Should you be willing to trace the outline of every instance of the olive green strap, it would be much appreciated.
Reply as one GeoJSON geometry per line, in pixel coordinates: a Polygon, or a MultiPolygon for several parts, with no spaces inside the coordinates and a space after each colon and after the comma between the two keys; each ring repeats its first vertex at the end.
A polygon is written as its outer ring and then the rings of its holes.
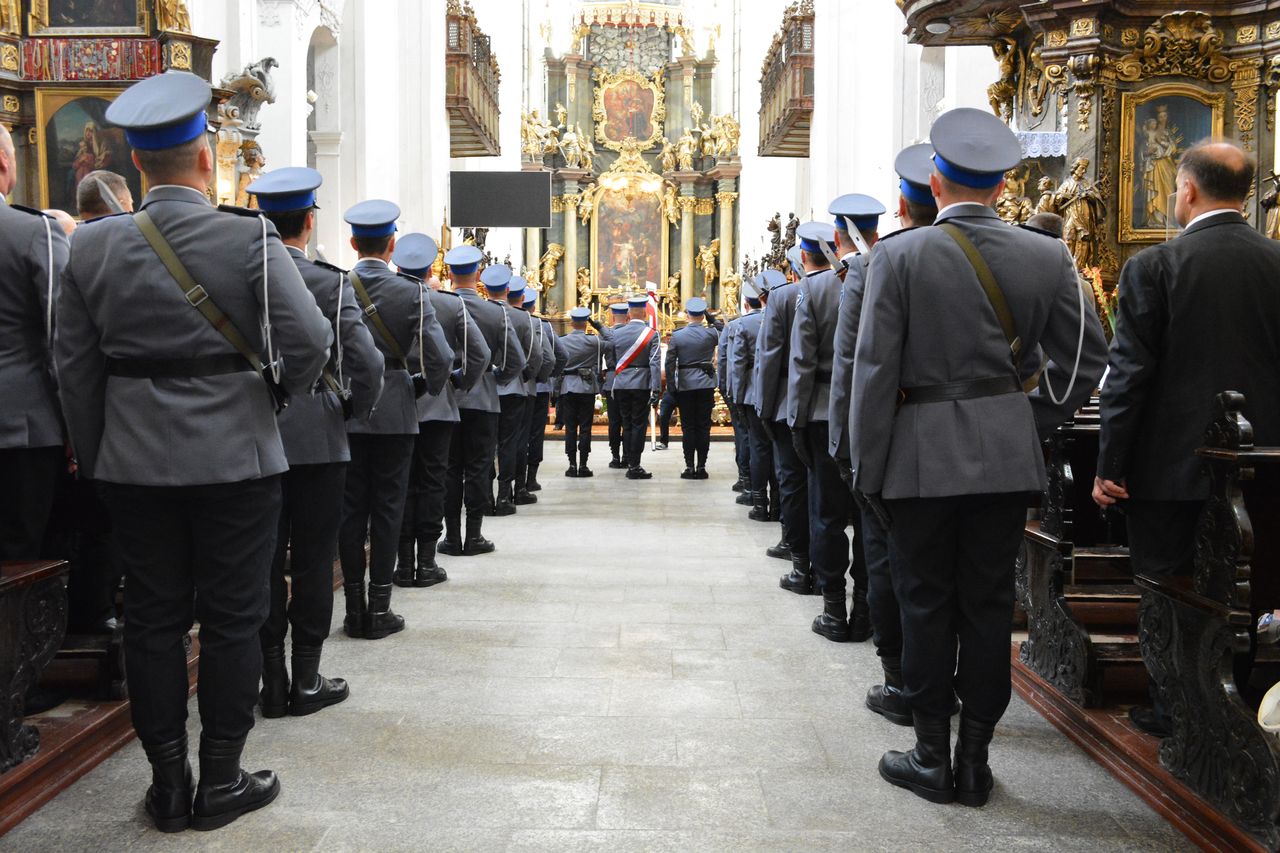
{"type": "Polygon", "coordinates": [[[953,239],[965,255],[973,269],[1008,341],[1015,365],[1020,364],[1021,358],[1022,342],[1016,331],[1012,315],[1004,295],[990,268],[976,247],[958,227],[949,221],[936,226],[953,239]]]}
{"type": "Polygon", "coordinates": [[[408,370],[408,364],[404,352],[382,319],[357,273],[352,269],[347,275],[363,307],[366,317],[371,321],[390,351],[393,357],[401,362],[405,370],[408,370]]]}
{"type": "Polygon", "coordinates": [[[213,327],[260,373],[265,369],[260,358],[228,316],[215,304],[203,287],[196,282],[157,227],[146,210],[134,214],[134,220],[142,234],[174,280],[182,290],[187,301],[200,312],[213,327]]]}

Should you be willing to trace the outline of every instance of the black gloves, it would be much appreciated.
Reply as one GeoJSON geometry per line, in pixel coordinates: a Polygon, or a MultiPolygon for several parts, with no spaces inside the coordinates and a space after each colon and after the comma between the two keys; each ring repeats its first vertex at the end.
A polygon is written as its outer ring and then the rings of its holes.
{"type": "Polygon", "coordinates": [[[808,469],[814,468],[814,461],[807,440],[807,432],[805,427],[794,427],[791,432],[791,440],[793,449],[804,466],[808,469]]]}
{"type": "Polygon", "coordinates": [[[891,526],[891,516],[881,497],[881,493],[865,494],[855,491],[855,497],[859,499],[859,505],[870,511],[885,530],[889,530],[891,526]]]}
{"type": "Polygon", "coordinates": [[[656,391],[652,391],[650,396],[648,405],[652,408],[657,406],[659,402],[660,398],[660,394],[656,391]]]}

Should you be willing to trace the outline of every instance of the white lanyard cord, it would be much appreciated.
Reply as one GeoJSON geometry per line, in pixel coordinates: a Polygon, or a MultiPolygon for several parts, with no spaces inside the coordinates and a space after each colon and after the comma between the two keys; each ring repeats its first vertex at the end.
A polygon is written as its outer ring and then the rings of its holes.
{"type": "Polygon", "coordinates": [[[344,286],[344,275],[338,271],[337,276],[337,292],[335,318],[335,323],[336,381],[340,390],[345,388],[343,373],[343,350],[341,332],[341,315],[343,304],[344,286]]]}
{"type": "Polygon", "coordinates": [[[268,256],[267,251],[268,242],[267,221],[266,216],[259,214],[261,226],[262,237],[263,294],[262,311],[262,325],[265,348],[265,352],[273,381],[279,384],[281,377],[281,366],[280,361],[273,352],[269,308],[268,256]]]}
{"type": "Polygon", "coordinates": [[[46,232],[47,254],[47,289],[46,322],[46,338],[52,345],[52,332],[54,309],[53,299],[54,295],[54,276],[53,253],[51,225],[49,219],[46,215],[43,219],[46,232]]]}
{"type": "Polygon", "coordinates": [[[1077,289],[1079,293],[1080,322],[1077,351],[1071,376],[1068,386],[1061,399],[1057,398],[1053,391],[1047,370],[1044,375],[1046,389],[1053,404],[1060,406],[1069,398],[1076,382],[1082,354],[1085,328],[1085,301],[1083,285],[1077,276],[1077,289]]]}

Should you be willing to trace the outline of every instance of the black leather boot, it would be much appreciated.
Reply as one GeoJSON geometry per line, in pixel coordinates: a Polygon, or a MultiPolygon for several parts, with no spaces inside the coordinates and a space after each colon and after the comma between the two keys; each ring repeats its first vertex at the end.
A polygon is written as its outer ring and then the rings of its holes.
{"type": "Polygon", "coordinates": [[[518,506],[523,505],[535,504],[538,500],[537,496],[532,494],[528,489],[524,479],[517,477],[516,483],[514,489],[513,503],[518,506]]]}
{"type": "Polygon", "coordinates": [[[279,718],[285,716],[288,709],[288,701],[290,685],[288,673],[286,669],[283,645],[275,645],[262,648],[263,663],[262,668],[262,689],[260,695],[260,701],[263,718],[279,718]]]}
{"type": "Polygon", "coordinates": [[[766,522],[770,521],[770,515],[766,496],[762,491],[751,493],[752,499],[752,509],[748,514],[748,518],[753,521],[766,522]]]}
{"type": "Polygon", "coordinates": [[[768,520],[776,522],[781,521],[780,494],[777,487],[769,488],[769,494],[766,501],[769,516],[768,520]]]}
{"type": "Polygon", "coordinates": [[[791,560],[791,551],[784,535],[777,544],[766,549],[766,556],[779,559],[787,560],[791,560]]]}
{"type": "Polygon", "coordinates": [[[466,556],[471,556],[490,553],[496,550],[495,544],[481,535],[483,516],[478,515],[472,516],[468,515],[466,522],[466,539],[461,553],[466,556]]]}
{"type": "Polygon", "coordinates": [[[575,461],[574,457],[569,457],[569,466],[565,472],[565,477],[575,478],[579,476],[579,471],[575,461]]]}
{"type": "Polygon", "coordinates": [[[695,479],[704,480],[709,478],[709,474],[706,469],[705,460],[695,468],[695,479]]]}
{"type": "Polygon", "coordinates": [[[872,629],[865,587],[855,585],[852,594],[852,601],[849,617],[850,635],[849,639],[854,642],[864,642],[872,637],[872,629]]]}
{"type": "Polygon", "coordinates": [[[532,463],[527,466],[527,472],[525,482],[525,489],[530,493],[540,491],[542,487],[535,477],[540,463],[532,463]]]}
{"type": "Polygon", "coordinates": [[[611,469],[623,469],[628,467],[620,458],[619,454],[615,451],[610,462],[608,467],[611,469]]]}
{"type": "Polygon", "coordinates": [[[364,624],[364,638],[372,640],[380,639],[403,630],[405,626],[404,619],[391,611],[390,604],[392,589],[392,584],[370,584],[368,610],[365,615],[364,624]]]}
{"type": "Polygon", "coordinates": [[[913,719],[917,742],[910,752],[890,751],[885,753],[879,764],[880,775],[891,784],[911,790],[916,795],[934,803],[943,804],[953,802],[956,794],[950,759],[950,717],[934,718],[915,713],[913,719]]]}
{"type": "Polygon", "coordinates": [[[847,617],[845,593],[843,589],[836,592],[823,592],[824,610],[813,622],[811,627],[813,632],[834,642],[847,642],[850,638],[850,629],[847,617]]]}
{"type": "Polygon", "coordinates": [[[884,676],[884,684],[872,686],[868,691],[865,702],[867,708],[898,725],[909,726],[913,723],[911,713],[902,693],[902,680],[900,659],[886,657],[881,659],[884,676]]]}
{"type": "Polygon", "coordinates": [[[993,736],[995,725],[976,720],[962,712],[955,752],[955,791],[956,801],[967,806],[978,807],[986,805],[993,787],[993,777],[988,762],[988,748],[993,736]]]}
{"type": "Polygon", "coordinates": [[[188,756],[188,741],[185,733],[179,739],[144,748],[152,768],[152,783],[146,794],[144,805],[146,811],[159,831],[168,833],[179,832],[188,828],[191,822],[194,783],[192,771],[188,756]]]}
{"type": "Polygon", "coordinates": [[[737,495],[734,500],[735,504],[746,506],[754,506],[754,493],[749,487],[737,495]]]}
{"type": "Polygon", "coordinates": [[[460,528],[460,519],[446,517],[444,538],[439,542],[436,549],[438,553],[453,556],[462,556],[462,540],[460,528]]]}
{"type": "Polygon", "coordinates": [[[791,572],[781,578],[779,584],[781,588],[801,595],[810,595],[815,594],[812,572],[809,563],[809,558],[807,554],[793,554],[791,558],[792,564],[791,572]]]}
{"type": "Polygon", "coordinates": [[[423,588],[442,583],[448,579],[444,570],[436,564],[434,557],[435,551],[435,543],[419,539],[418,546],[417,564],[413,583],[414,587],[423,588]]]}
{"type": "Polygon", "coordinates": [[[731,487],[731,490],[735,492],[742,492],[750,489],[750,482],[745,478],[741,476],[736,480],[731,487]]]}
{"type": "Polygon", "coordinates": [[[578,477],[592,477],[594,472],[586,465],[589,457],[589,453],[583,452],[581,455],[580,464],[578,467],[578,477]]]}
{"type": "Polygon", "coordinates": [[[289,706],[288,711],[291,716],[306,716],[348,699],[349,689],[347,682],[340,678],[329,679],[319,674],[319,664],[322,650],[321,646],[299,645],[295,643],[292,648],[291,659],[293,678],[289,694],[289,706]]]}
{"type": "Polygon", "coordinates": [[[497,499],[493,506],[492,515],[497,516],[507,516],[517,513],[516,507],[512,501],[512,485],[508,482],[501,482],[499,486],[497,499]]]}
{"type": "Polygon", "coordinates": [[[240,760],[245,742],[244,737],[234,740],[218,740],[202,736],[199,755],[200,777],[194,800],[191,828],[197,830],[211,830],[226,826],[244,814],[261,808],[272,802],[280,793],[280,783],[274,772],[269,770],[248,773],[241,769],[240,760]]]}
{"type": "Polygon", "coordinates": [[[695,471],[691,463],[685,468],[680,475],[681,480],[682,479],[690,480],[695,479],[695,471]]]}
{"type": "Polygon", "coordinates": [[[363,580],[357,581],[344,581],[343,588],[346,605],[346,614],[344,620],[344,632],[348,637],[357,638],[363,638],[364,617],[367,610],[363,580]]]}
{"type": "Polygon", "coordinates": [[[641,466],[637,465],[629,468],[626,475],[627,479],[642,480],[652,479],[653,475],[641,466]]]}
{"type": "Polygon", "coordinates": [[[409,587],[413,586],[415,554],[414,548],[415,540],[411,535],[402,535],[398,541],[397,564],[393,576],[393,582],[396,586],[409,587]]]}

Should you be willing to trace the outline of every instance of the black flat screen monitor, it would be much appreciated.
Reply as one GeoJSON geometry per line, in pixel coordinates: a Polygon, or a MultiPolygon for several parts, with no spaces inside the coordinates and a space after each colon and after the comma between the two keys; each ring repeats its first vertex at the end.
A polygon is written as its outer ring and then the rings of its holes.
{"type": "Polygon", "coordinates": [[[511,227],[548,228],[551,224],[551,176],[549,172],[532,171],[476,172],[452,171],[450,178],[450,226],[455,227],[511,227]]]}

